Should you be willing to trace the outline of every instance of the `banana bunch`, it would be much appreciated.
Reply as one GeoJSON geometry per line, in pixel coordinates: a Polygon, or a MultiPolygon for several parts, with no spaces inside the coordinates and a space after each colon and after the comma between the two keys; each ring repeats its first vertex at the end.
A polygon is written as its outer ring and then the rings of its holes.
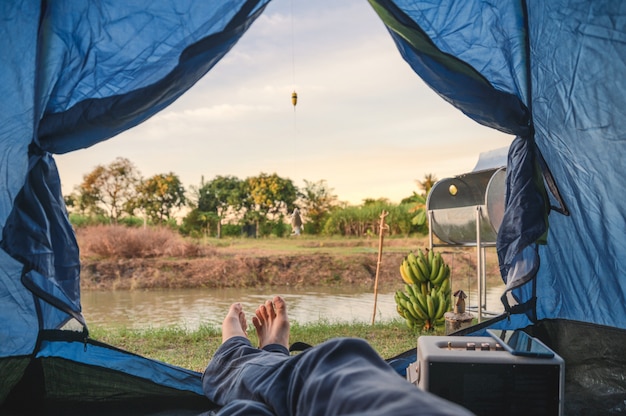
{"type": "Polygon", "coordinates": [[[394,294],[399,315],[406,319],[408,326],[412,329],[418,330],[422,329],[431,330],[436,325],[445,323],[444,314],[451,309],[451,298],[450,271],[449,267],[444,261],[440,253],[435,253],[431,250],[423,252],[420,248],[417,253],[410,252],[403,260],[400,266],[400,273],[405,285],[405,291],[399,290],[394,294]]]}

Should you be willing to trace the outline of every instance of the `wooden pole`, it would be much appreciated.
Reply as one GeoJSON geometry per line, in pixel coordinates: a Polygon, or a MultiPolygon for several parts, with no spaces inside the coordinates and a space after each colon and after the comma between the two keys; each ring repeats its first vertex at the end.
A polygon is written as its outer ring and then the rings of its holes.
{"type": "Polygon", "coordinates": [[[383,243],[384,235],[384,230],[388,228],[385,224],[385,218],[389,213],[383,210],[380,216],[379,237],[379,243],[377,263],[376,270],[374,292],[374,307],[372,319],[372,324],[374,326],[377,307],[378,284],[380,268],[382,260],[383,243]]]}

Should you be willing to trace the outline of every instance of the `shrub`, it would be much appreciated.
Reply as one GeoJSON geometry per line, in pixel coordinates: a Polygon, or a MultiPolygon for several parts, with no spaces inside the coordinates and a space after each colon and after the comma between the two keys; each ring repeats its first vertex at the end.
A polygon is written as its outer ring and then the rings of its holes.
{"type": "Polygon", "coordinates": [[[82,256],[133,258],[174,257],[196,257],[209,254],[207,248],[185,239],[172,229],[164,227],[132,228],[118,225],[80,227],[76,233],[82,256]]]}
{"type": "Polygon", "coordinates": [[[125,226],[130,227],[140,227],[144,226],[145,222],[143,218],[133,216],[131,217],[123,217],[118,220],[118,223],[125,226]]]}
{"type": "Polygon", "coordinates": [[[71,213],[69,216],[70,223],[76,228],[99,225],[103,225],[111,223],[108,217],[101,215],[96,216],[92,215],[84,215],[75,213],[71,213]]]}

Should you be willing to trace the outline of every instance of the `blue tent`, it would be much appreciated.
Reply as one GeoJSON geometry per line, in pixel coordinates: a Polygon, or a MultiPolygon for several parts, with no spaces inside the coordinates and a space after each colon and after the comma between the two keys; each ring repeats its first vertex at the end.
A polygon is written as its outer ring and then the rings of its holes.
{"type": "Polygon", "coordinates": [[[626,3],[618,0],[584,1],[548,1],[536,0],[497,2],[482,1],[368,0],[384,23],[407,64],[440,96],[479,123],[516,135],[508,153],[505,214],[497,239],[498,260],[506,289],[502,299],[507,313],[465,332],[481,335],[486,327],[523,328],[542,339],[566,360],[566,410],[573,414],[607,414],[624,412],[626,356],[621,347],[626,339],[626,238],[625,186],[619,166],[626,154],[626,3]]]}
{"type": "Polygon", "coordinates": [[[507,295],[503,299],[508,313],[518,313],[515,326],[548,318],[559,318],[625,328],[624,311],[626,283],[624,278],[626,241],[623,237],[626,217],[621,196],[625,185],[617,168],[624,153],[625,131],[626,49],[624,45],[626,5],[620,1],[573,2],[565,1],[536,1],[504,2],[498,5],[482,1],[398,1],[370,0],[391,34],[405,60],[440,96],[480,123],[517,136],[509,150],[507,184],[507,206],[503,223],[498,235],[498,254],[502,276],[507,285],[507,295]]]}
{"type": "MultiPolygon", "coordinates": [[[[487,325],[516,328],[530,327],[567,360],[569,382],[596,397],[611,398],[610,410],[626,397],[622,374],[626,364],[625,354],[610,345],[626,340],[626,276],[626,214],[622,207],[625,184],[618,169],[625,153],[626,111],[626,3],[619,0],[541,1],[370,0],[408,65],[443,98],[478,122],[516,136],[508,155],[506,211],[498,237],[498,257],[507,289],[503,299],[507,314],[487,325]]],[[[57,405],[96,402],[179,403],[180,396],[192,407],[204,408],[198,374],[129,354],[90,340],[81,312],[78,250],[64,207],[53,155],[91,146],[142,122],[171,103],[208,71],[233,46],[269,1],[223,0],[208,2],[185,0],[135,1],[11,1],[0,3],[2,65],[0,143],[2,158],[0,177],[0,320],[0,405],[32,403],[33,396],[57,405]],[[70,322],[77,323],[81,331],[60,331],[70,322]]]]}
{"type": "Polygon", "coordinates": [[[228,0],[201,2],[191,0],[83,1],[64,0],[57,1],[11,0],[0,2],[0,48],[2,52],[0,96],[0,152],[2,159],[0,166],[0,226],[2,230],[0,256],[0,405],[24,410],[36,405],[38,413],[53,406],[58,413],[64,406],[79,412],[79,404],[96,402],[121,407],[124,411],[135,414],[155,408],[162,410],[170,406],[210,409],[211,405],[202,394],[200,374],[143,358],[98,343],[88,338],[87,325],[81,313],[78,248],[63,202],[59,177],[52,154],[64,153],[94,145],[144,121],[174,101],[212,68],[235,44],[265,8],[269,0],[228,0]],[[71,323],[79,331],[60,331],[71,323]]]}

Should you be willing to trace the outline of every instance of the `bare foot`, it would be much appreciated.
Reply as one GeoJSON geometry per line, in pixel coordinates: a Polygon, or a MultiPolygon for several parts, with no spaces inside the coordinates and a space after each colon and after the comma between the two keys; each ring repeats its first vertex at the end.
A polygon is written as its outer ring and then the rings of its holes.
{"type": "Polygon", "coordinates": [[[256,330],[259,340],[260,348],[270,344],[278,344],[288,348],[289,336],[289,324],[285,302],[283,298],[279,296],[275,296],[272,301],[268,301],[258,307],[252,320],[256,330]]]}
{"type": "Polygon", "coordinates": [[[241,303],[233,303],[230,307],[228,312],[222,324],[222,343],[229,339],[236,336],[242,336],[247,337],[247,324],[241,303]]]}

